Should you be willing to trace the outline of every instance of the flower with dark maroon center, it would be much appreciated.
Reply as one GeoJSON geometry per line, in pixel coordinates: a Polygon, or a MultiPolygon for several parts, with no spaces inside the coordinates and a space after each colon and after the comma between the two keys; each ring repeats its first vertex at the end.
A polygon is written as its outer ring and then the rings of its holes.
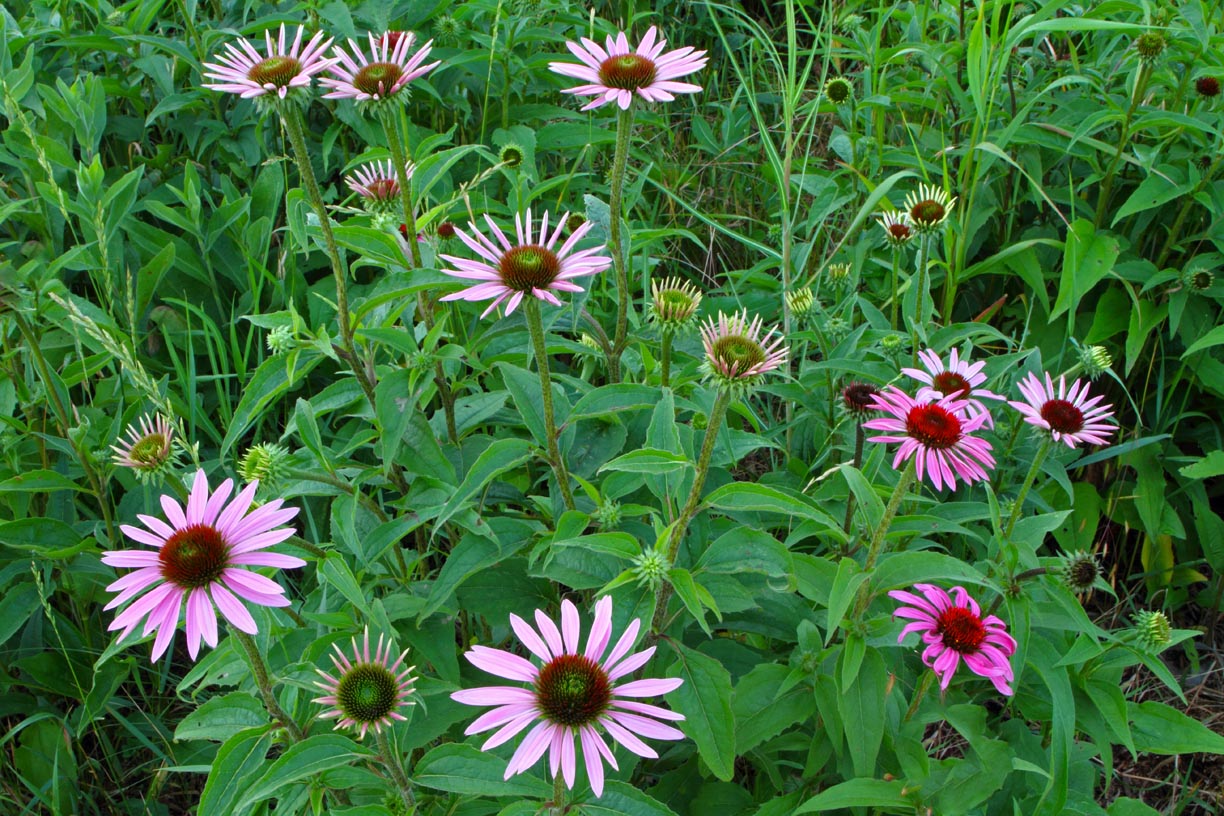
{"type": "Polygon", "coordinates": [[[427,42],[418,51],[412,51],[416,38],[412,32],[389,31],[382,35],[368,34],[369,55],[353,40],[349,40],[349,50],[339,47],[335,48],[336,64],[328,69],[332,76],[321,79],[321,85],[332,89],[323,98],[352,99],[360,103],[372,103],[385,101],[399,95],[411,81],[425,75],[441,63],[437,61],[424,64],[432,48],[432,41],[427,42]]]}
{"type": "Polygon", "coordinates": [[[910,437],[917,440],[925,447],[936,450],[944,450],[952,447],[963,437],[961,423],[952,412],[936,404],[914,406],[908,413],[905,420],[906,430],[910,437]]]}
{"type": "Polygon", "coordinates": [[[442,239],[449,239],[455,237],[455,225],[451,222],[445,221],[440,223],[437,230],[438,237],[442,239]]]}
{"type": "Polygon", "coordinates": [[[892,465],[896,469],[904,461],[913,457],[919,481],[928,475],[935,489],[955,488],[958,477],[969,483],[987,479],[986,469],[995,467],[991,443],[973,435],[986,421],[988,414],[968,415],[966,401],[952,397],[944,397],[937,402],[930,403],[916,400],[894,386],[889,386],[873,398],[873,408],[887,415],[862,423],[865,429],[885,431],[885,435],[870,437],[869,442],[900,443],[892,465]]]}
{"type": "Polygon", "coordinates": [[[632,91],[649,85],[654,81],[656,74],[655,64],[652,60],[635,53],[611,56],[601,62],[598,74],[601,82],[608,87],[632,91]]]}
{"type": "Polygon", "coordinates": [[[951,210],[957,199],[944,190],[931,185],[920,184],[917,192],[911,192],[906,198],[904,203],[911,225],[920,234],[936,232],[942,228],[947,220],[951,210]]]}
{"type": "Polygon", "coordinates": [[[328,68],[335,60],[322,56],[333,41],[318,31],[306,44],[302,43],[304,29],[299,26],[291,44],[286,44],[286,29],[282,23],[275,41],[270,30],[265,33],[265,54],[260,54],[248,41],[240,40],[237,45],[228,42],[222,51],[214,57],[215,62],[204,64],[204,77],[214,81],[203,86],[213,90],[238,94],[243,98],[258,98],[268,96],[285,99],[291,91],[309,87],[314,75],[328,68]]]}
{"type": "Polygon", "coordinates": [[[952,349],[945,364],[943,358],[932,349],[923,349],[918,356],[923,368],[902,368],[902,372],[923,384],[916,394],[916,400],[938,401],[946,397],[953,397],[966,403],[966,416],[975,416],[980,413],[987,414],[986,427],[993,427],[993,421],[989,416],[989,412],[982,399],[1002,400],[1003,396],[981,387],[987,380],[984,361],[972,362],[968,355],[961,356],[958,349],[952,349]]]}
{"type": "Polygon", "coordinates": [[[857,416],[861,417],[875,412],[874,405],[874,398],[880,393],[878,388],[868,383],[860,382],[852,382],[845,386],[842,393],[843,403],[847,411],[857,416]]]}
{"type": "Polygon", "coordinates": [[[895,211],[887,210],[877,215],[881,226],[885,232],[885,240],[892,247],[899,248],[908,244],[915,234],[911,226],[909,214],[904,211],[895,211]]]}
{"type": "Polygon", "coordinates": [[[945,645],[963,654],[973,654],[978,651],[986,636],[986,629],[979,617],[966,608],[953,606],[943,611],[936,620],[937,631],[941,636],[945,645]]]}
{"type": "Polygon", "coordinates": [[[1084,414],[1074,405],[1066,400],[1058,399],[1052,399],[1045,402],[1040,409],[1040,415],[1048,424],[1051,430],[1064,434],[1076,434],[1084,428],[1084,414]]]}
{"type": "Polygon", "coordinates": [[[594,661],[584,655],[573,655],[566,654],[557,657],[543,666],[535,683],[537,703],[542,713],[554,722],[567,726],[580,727],[593,722],[606,711],[611,700],[611,684],[605,671],[594,661]]]}
{"type": "Polygon", "coordinates": [[[1195,89],[1199,95],[1208,98],[1212,98],[1220,95],[1220,83],[1217,77],[1211,76],[1199,77],[1195,82],[1195,89]]]}
{"type": "Polygon", "coordinates": [[[579,43],[566,42],[566,47],[581,63],[552,62],[548,65],[553,72],[579,80],[583,84],[561,91],[565,93],[594,98],[582,108],[589,111],[614,101],[621,110],[628,110],[635,98],[650,102],[673,101],[676,93],[694,93],[701,90],[701,86],[676,80],[704,68],[707,61],[706,52],[687,47],[665,52],[666,41],[657,37],[657,29],[652,25],[636,48],[632,48],[625,33],[607,37],[604,46],[583,37],[579,43]]]}
{"type": "Polygon", "coordinates": [[[533,291],[546,289],[555,279],[560,269],[560,263],[555,253],[545,247],[538,245],[516,246],[509,250],[501,257],[498,268],[501,279],[508,288],[520,292],[529,293],[533,291]]]}
{"type": "Polygon", "coordinates": [[[1008,402],[1025,416],[1024,421],[1048,432],[1054,441],[1061,441],[1073,448],[1081,443],[1108,444],[1108,437],[1116,432],[1116,426],[1104,420],[1112,416],[1112,405],[1101,403],[1103,396],[1088,397],[1088,382],[1076,379],[1069,389],[1062,375],[1056,390],[1051,376],[1046,372],[1044,380],[1031,372],[1017,384],[1025,400],[1008,402]]]}

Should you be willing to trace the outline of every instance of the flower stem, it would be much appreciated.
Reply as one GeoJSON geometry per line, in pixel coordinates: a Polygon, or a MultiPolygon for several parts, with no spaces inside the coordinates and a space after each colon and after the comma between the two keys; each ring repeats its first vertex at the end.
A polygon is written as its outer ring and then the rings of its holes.
{"type": "Polygon", "coordinates": [[[895,331],[897,327],[898,310],[899,300],[899,271],[901,259],[901,248],[895,245],[892,250],[892,292],[890,316],[890,327],[895,331]]]}
{"type": "Polygon", "coordinates": [[[930,239],[929,233],[924,233],[920,239],[918,257],[916,303],[915,313],[911,318],[911,339],[913,366],[917,367],[919,363],[918,354],[918,327],[921,322],[928,283],[926,274],[929,261],[930,239]]]}
{"type": "Polygon", "coordinates": [[[401,798],[411,814],[415,809],[416,801],[409,780],[405,773],[401,762],[395,754],[385,732],[380,728],[375,731],[380,757],[398,788],[401,798]]]}
{"type": "Polygon", "coordinates": [[[616,143],[611,178],[610,207],[610,247],[615,269],[618,305],[617,320],[612,352],[608,359],[610,380],[614,383],[621,381],[620,358],[627,342],[627,333],[629,302],[628,260],[625,255],[620,232],[623,187],[626,173],[628,151],[634,113],[632,105],[628,110],[618,110],[616,143]]]}
{"type": "Polygon", "coordinates": [[[1114,155],[1099,187],[1097,209],[1093,228],[1100,229],[1103,225],[1116,171],[1121,162],[1124,150],[1130,139],[1133,116],[1143,97],[1152,72],[1152,63],[1143,60],[1140,66],[1129,107],[1125,115],[1114,155]]]}
{"type": "Polygon", "coordinates": [[[374,385],[356,351],[350,317],[346,285],[346,272],[338,250],[331,224],[313,169],[305,141],[300,110],[294,104],[286,103],[278,108],[295,154],[301,179],[310,202],[318,218],[331,264],[337,292],[337,315],[341,338],[341,344],[350,365],[372,409],[377,410],[374,385]]]}
{"type": "Polygon", "coordinates": [[[567,808],[566,799],[566,790],[563,775],[559,773],[554,776],[553,793],[550,812],[556,816],[562,816],[565,812],[567,808]]]}
{"type": "Polygon", "coordinates": [[[670,382],[671,352],[672,351],[673,333],[669,331],[662,332],[661,347],[661,383],[662,387],[670,387],[670,382]]]}
{"type": "Polygon", "coordinates": [[[901,474],[892,495],[870,543],[864,572],[872,572],[882,548],[888,530],[910,488],[915,481],[916,473],[914,460],[911,459],[901,474]]]}
{"type": "Polygon", "coordinates": [[[231,626],[231,634],[244,649],[258,689],[269,714],[286,730],[292,742],[299,742],[305,737],[297,724],[280,706],[273,692],[267,666],[256,644],[250,635],[231,626]]]}
{"type": "MultiPolygon", "coordinates": [[[[865,438],[865,434],[861,421],[856,421],[855,426],[855,446],[852,464],[854,468],[859,469],[861,465],[862,456],[865,438]]],[[[848,495],[846,513],[843,528],[844,532],[849,533],[853,518],[853,514],[855,503],[855,496],[852,490],[848,495]]]]}
{"type": "Polygon", "coordinates": [[[1028,493],[1038,474],[1042,465],[1052,446],[1052,439],[1045,439],[1042,443],[1023,482],[1011,513],[1005,526],[1003,536],[1004,541],[1009,541],[1014,527],[1023,510],[1023,505],[1028,493]]]}
{"type": "MultiPolygon", "coordinates": [[[[693,484],[685,505],[673,528],[669,544],[667,562],[669,566],[674,563],[687,528],[698,508],[716,440],[732,398],[728,391],[720,389],[710,414],[696,468],[693,484]]],[[[659,588],[650,631],[653,637],[657,637],[665,620],[667,607],[673,591],[671,584],[665,581],[659,588]]]]}
{"type": "Polygon", "coordinates": [[[558,482],[564,503],[567,509],[572,510],[576,508],[570,488],[568,473],[558,445],[546,344],[538,300],[528,295],[524,300],[524,309],[534,349],[541,386],[548,456],[558,482]]]}

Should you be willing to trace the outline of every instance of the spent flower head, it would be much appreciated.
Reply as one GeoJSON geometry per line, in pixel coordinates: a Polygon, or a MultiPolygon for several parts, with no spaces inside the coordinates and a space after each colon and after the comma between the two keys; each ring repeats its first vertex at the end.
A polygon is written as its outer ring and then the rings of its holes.
{"type": "Polygon", "coordinates": [[[555,73],[581,80],[583,84],[565,89],[561,93],[594,98],[581,109],[590,110],[614,101],[622,110],[629,110],[635,96],[650,102],[673,101],[676,93],[695,93],[702,90],[701,86],[676,80],[704,68],[707,62],[706,52],[686,47],[664,53],[666,41],[657,38],[657,27],[651,26],[635,50],[631,47],[625,33],[607,37],[604,47],[585,37],[580,39],[581,44],[569,42],[565,45],[581,63],[551,62],[548,67],[555,73]]]}
{"type": "Polygon", "coordinates": [[[758,385],[766,373],[785,365],[789,350],[784,344],[784,338],[775,327],[762,335],[762,320],[759,316],[749,322],[746,311],[729,315],[719,312],[717,320],[712,317],[700,328],[706,357],[701,367],[707,379],[716,384],[718,388],[738,396],[758,385]]]}
{"type": "Polygon", "coordinates": [[[662,331],[675,333],[689,327],[694,320],[703,297],[701,292],[692,284],[677,277],[672,277],[661,280],[656,278],[651,280],[651,291],[652,299],[649,317],[656,322],[662,331]]]}
{"type": "Polygon", "coordinates": [[[398,710],[415,704],[408,699],[414,690],[415,677],[411,674],[416,666],[403,667],[407,649],[393,662],[394,646],[380,634],[373,654],[370,649],[369,631],[366,627],[360,648],[353,636],[351,658],[333,643],[335,654],[331,655],[336,676],[315,668],[325,682],[313,681],[326,693],[312,701],[330,707],[318,716],[323,719],[338,719],[333,731],[349,726],[357,731],[359,740],[370,730],[377,732],[397,721],[407,720],[398,710]]]}
{"type": "Polygon", "coordinates": [[[904,205],[909,225],[920,234],[931,234],[943,229],[957,199],[946,191],[933,185],[921,183],[916,191],[911,191],[905,198],[904,205]]]}
{"type": "Polygon", "coordinates": [[[214,56],[215,63],[204,63],[204,76],[217,82],[205,83],[203,87],[218,91],[237,94],[242,98],[270,97],[277,100],[284,100],[310,87],[313,77],[333,65],[335,60],[323,56],[332,41],[321,32],[315,33],[303,47],[302,40],[305,29],[298,26],[291,44],[286,47],[286,29],[282,23],[275,41],[271,29],[265,32],[265,54],[260,54],[250,42],[240,39],[237,46],[227,43],[221,53],[214,56]]]}
{"type": "Polygon", "coordinates": [[[1065,585],[1076,593],[1085,593],[1093,588],[1100,574],[1100,569],[1095,557],[1092,553],[1085,551],[1065,553],[1059,566],[1058,573],[1065,585]]]}
{"type": "Polygon", "coordinates": [[[1155,32],[1147,32],[1135,38],[1134,46],[1142,62],[1150,64],[1160,57],[1167,45],[1167,41],[1163,35],[1155,32]]]}
{"type": "Polygon", "coordinates": [[[823,92],[826,98],[835,105],[841,105],[853,99],[854,95],[854,87],[851,81],[845,77],[837,76],[828,79],[823,88],[823,92]]]}
{"type": "Polygon", "coordinates": [[[498,161],[507,168],[517,168],[523,163],[525,156],[524,150],[522,146],[511,141],[499,149],[498,161]]]}
{"type": "Polygon", "coordinates": [[[1197,294],[1202,294],[1213,286],[1215,278],[1213,271],[1205,266],[1188,266],[1181,276],[1182,285],[1191,292],[1197,294]]]}
{"type": "MultiPolygon", "coordinates": [[[[367,211],[381,213],[397,210],[402,204],[399,177],[391,160],[368,162],[344,178],[346,185],[361,198],[363,204],[367,211]]],[[[407,162],[404,169],[406,177],[411,179],[415,169],[411,162],[407,162]]]]}
{"type": "Polygon", "coordinates": [[[1203,76],[1195,79],[1195,89],[1198,94],[1205,98],[1213,98],[1220,95],[1221,87],[1219,79],[1214,76],[1203,76]]]}
{"type": "Polygon", "coordinates": [[[852,415],[860,419],[869,415],[876,413],[875,398],[880,394],[880,390],[875,386],[869,383],[854,381],[847,384],[842,390],[842,401],[844,409],[852,415]]]}
{"type": "Polygon", "coordinates": [[[412,50],[417,38],[412,32],[387,32],[380,36],[369,33],[369,54],[355,40],[349,39],[349,52],[338,45],[334,50],[336,62],[328,68],[331,76],[321,78],[320,84],[332,90],[323,96],[330,99],[351,99],[360,103],[378,104],[391,99],[405,99],[408,94],[404,92],[410,82],[423,76],[439,65],[440,61],[425,63],[432,48],[432,41],[427,42],[418,50],[412,50]]]}
{"type": "Polygon", "coordinates": [[[128,468],[144,483],[169,472],[177,463],[177,454],[174,448],[174,429],[166,417],[159,414],[152,417],[145,415],[126,428],[127,439],[121,439],[120,444],[111,446],[114,464],[128,468]]]}

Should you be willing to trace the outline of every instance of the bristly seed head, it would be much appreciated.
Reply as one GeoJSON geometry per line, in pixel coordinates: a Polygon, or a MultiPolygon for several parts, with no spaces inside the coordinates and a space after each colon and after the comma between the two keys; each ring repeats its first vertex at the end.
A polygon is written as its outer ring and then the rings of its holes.
{"type": "Polygon", "coordinates": [[[656,78],[656,67],[653,61],[639,54],[632,53],[609,57],[602,62],[598,71],[601,82],[607,87],[633,91],[650,85],[656,78]]]}
{"type": "Polygon", "coordinates": [[[540,712],[553,723],[573,727],[586,725],[596,720],[608,707],[612,697],[611,682],[603,668],[597,663],[584,655],[565,654],[553,659],[542,668],[535,683],[536,702],[540,712]]]}
{"type": "Polygon", "coordinates": [[[853,84],[846,77],[831,77],[825,84],[824,89],[824,94],[829,101],[836,105],[840,105],[853,98],[854,92],[853,84]]]}
{"type": "Polygon", "coordinates": [[[1204,76],[1198,78],[1195,82],[1195,89],[1200,96],[1207,98],[1213,98],[1219,95],[1221,90],[1219,79],[1213,76],[1204,76]]]}
{"type": "Polygon", "coordinates": [[[536,289],[545,289],[554,281],[562,266],[556,254],[545,247],[538,245],[515,246],[503,254],[499,263],[499,273],[503,283],[513,290],[529,293],[536,289]]]}
{"type": "Polygon", "coordinates": [[[159,570],[165,580],[183,589],[193,589],[208,586],[219,579],[228,562],[229,546],[220,532],[210,525],[195,524],[176,530],[158,551],[159,570]]]}
{"type": "Polygon", "coordinates": [[[1100,573],[1099,567],[1094,556],[1088,552],[1081,551],[1065,555],[1060,572],[1064,582],[1073,592],[1082,593],[1092,589],[1100,573]]]}
{"type": "Polygon", "coordinates": [[[384,666],[376,663],[358,663],[341,676],[335,694],[337,706],[344,716],[358,723],[370,724],[380,722],[397,707],[399,684],[395,675],[384,666]]]}
{"type": "Polygon", "coordinates": [[[355,75],[352,84],[362,92],[381,98],[388,96],[401,76],[403,71],[399,65],[388,62],[373,62],[361,68],[355,75]]]}
{"type": "Polygon", "coordinates": [[[1150,63],[1156,60],[1165,50],[1167,42],[1163,35],[1153,32],[1148,32],[1137,37],[1133,42],[1142,62],[1150,63]]]}
{"type": "Polygon", "coordinates": [[[881,393],[879,389],[869,383],[859,382],[851,382],[845,386],[842,393],[843,403],[847,411],[856,416],[862,417],[875,411],[873,398],[881,393]]]}
{"type": "Polygon", "coordinates": [[[945,371],[935,375],[932,379],[934,388],[945,396],[967,396],[971,391],[971,385],[961,374],[945,371]]]}

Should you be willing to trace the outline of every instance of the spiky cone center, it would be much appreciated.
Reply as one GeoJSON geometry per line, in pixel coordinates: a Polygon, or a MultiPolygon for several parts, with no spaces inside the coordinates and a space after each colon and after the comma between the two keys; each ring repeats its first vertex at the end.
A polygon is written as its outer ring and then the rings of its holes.
{"type": "Polygon", "coordinates": [[[947,370],[936,375],[932,379],[934,388],[945,396],[967,396],[971,390],[971,384],[961,375],[947,370]]]}
{"type": "Polygon", "coordinates": [[[518,167],[523,163],[524,155],[522,148],[516,145],[510,144],[501,148],[499,155],[499,161],[507,167],[512,168],[518,167]]]}
{"type": "Polygon", "coordinates": [[[1101,346],[1090,346],[1080,348],[1080,362],[1090,378],[1095,380],[1112,366],[1112,359],[1107,349],[1101,346]]]}
{"type": "Polygon", "coordinates": [[[1073,590],[1080,592],[1086,591],[1093,586],[1099,574],[1099,568],[1093,556],[1088,553],[1076,553],[1068,558],[1063,571],[1064,579],[1067,585],[1073,590]]]}
{"type": "Polygon", "coordinates": [[[1149,62],[1154,60],[1159,57],[1166,47],[1166,40],[1162,35],[1150,32],[1139,36],[1135,41],[1135,47],[1142,59],[1149,62]]]}
{"type": "Polygon", "coordinates": [[[248,71],[247,78],[261,86],[273,85],[277,88],[283,88],[289,86],[291,81],[301,72],[303,66],[295,57],[279,55],[265,58],[251,67],[248,71]]]}
{"type": "Polygon", "coordinates": [[[575,213],[569,216],[566,221],[566,229],[568,233],[573,233],[582,227],[587,222],[584,216],[575,213]]]}
{"type": "Polygon", "coordinates": [[[740,335],[728,335],[715,340],[712,347],[712,357],[717,366],[728,375],[735,376],[745,374],[766,361],[766,353],[760,343],[750,338],[740,335]]]}
{"type": "Polygon", "coordinates": [[[961,654],[974,654],[979,651],[987,635],[985,626],[979,617],[967,608],[952,606],[940,613],[936,622],[936,628],[945,645],[961,654]]]}
{"type": "Polygon", "coordinates": [[[127,457],[138,467],[145,469],[155,469],[165,462],[169,453],[169,443],[166,437],[160,432],[152,432],[144,435],[132,445],[127,457]]]}
{"type": "Polygon", "coordinates": [[[554,252],[540,245],[527,245],[512,248],[503,254],[499,262],[499,274],[503,283],[512,290],[523,292],[546,288],[554,281],[561,270],[560,260],[554,252]]]}
{"type": "Polygon", "coordinates": [[[1219,79],[1211,76],[1199,77],[1195,82],[1195,89],[1198,94],[1206,98],[1212,98],[1218,96],[1221,90],[1219,79]]]}
{"type": "Polygon", "coordinates": [[[1084,416],[1081,410],[1068,401],[1059,399],[1045,401],[1040,410],[1041,417],[1050,425],[1051,429],[1062,434],[1072,434],[1077,433],[1084,428],[1084,416]]]}
{"type": "Polygon", "coordinates": [[[444,240],[452,238],[455,236],[456,229],[455,224],[449,221],[446,221],[439,224],[437,231],[437,234],[439,238],[444,240]]]}
{"type": "Polygon", "coordinates": [[[1152,649],[1159,649],[1165,646],[1170,642],[1172,634],[1171,625],[1166,615],[1159,611],[1140,611],[1137,616],[1137,626],[1139,637],[1143,644],[1152,649]]]}
{"type": "Polygon", "coordinates": [[[672,288],[662,288],[655,291],[653,300],[657,319],[663,323],[682,324],[689,320],[697,310],[701,297],[695,292],[676,287],[672,288]]]}
{"type": "Polygon", "coordinates": [[[651,85],[654,81],[657,73],[655,62],[639,54],[612,55],[601,63],[598,73],[601,83],[608,87],[632,91],[651,85]]]}
{"type": "Polygon", "coordinates": [[[805,316],[809,314],[815,305],[815,299],[811,289],[807,287],[803,287],[786,293],[785,297],[787,305],[792,314],[799,316],[805,316]]]}
{"type": "Polygon", "coordinates": [[[386,97],[403,74],[403,70],[399,65],[388,62],[373,62],[361,68],[353,78],[353,85],[361,91],[372,96],[386,97]]]}
{"type": "Polygon", "coordinates": [[[830,264],[827,271],[828,278],[834,285],[839,285],[845,282],[849,278],[852,268],[850,263],[838,263],[836,264],[830,264]]]}
{"type": "Polygon", "coordinates": [[[873,411],[873,398],[880,393],[879,389],[867,383],[855,382],[847,385],[843,390],[843,403],[848,412],[858,416],[863,416],[873,411]]]}
{"type": "Polygon", "coordinates": [[[956,445],[963,436],[961,421],[951,412],[936,404],[917,405],[908,412],[906,420],[906,431],[909,436],[919,441],[923,446],[933,449],[947,449],[956,445]]]}
{"type": "Polygon", "coordinates": [[[945,206],[935,199],[925,199],[913,205],[909,211],[910,218],[918,225],[930,228],[939,225],[946,217],[948,212],[945,206]]]}
{"type": "Polygon", "coordinates": [[[345,717],[357,723],[374,724],[382,721],[396,709],[399,697],[400,685],[395,675],[386,667],[377,663],[357,663],[344,673],[336,687],[335,696],[338,708],[345,717]]]}
{"type": "Polygon", "coordinates": [[[369,191],[369,198],[380,203],[394,203],[398,201],[400,194],[400,189],[397,179],[381,178],[373,181],[365,186],[369,191]]]}
{"type": "Polygon", "coordinates": [[[893,244],[900,245],[907,243],[913,238],[914,232],[907,224],[901,223],[892,223],[885,226],[889,239],[893,244]]]}
{"type": "Polygon", "coordinates": [[[824,90],[826,97],[835,104],[841,104],[845,102],[853,96],[853,86],[847,79],[840,77],[836,77],[829,80],[826,84],[824,90]]]}
{"type": "Polygon", "coordinates": [[[611,682],[601,666],[584,655],[565,654],[553,659],[542,668],[535,684],[535,691],[538,709],[549,721],[563,726],[578,727],[594,722],[608,707],[612,697],[611,682]]]}
{"type": "Polygon", "coordinates": [[[158,552],[159,569],[164,579],[182,589],[194,589],[210,585],[219,580],[228,563],[229,545],[219,531],[210,525],[194,524],[175,530],[158,552]]]}
{"type": "Polygon", "coordinates": [[[1214,276],[1213,272],[1207,269],[1200,268],[1189,271],[1185,276],[1185,284],[1192,290],[1198,292],[1203,292],[1210,288],[1214,282],[1214,276]]]}

